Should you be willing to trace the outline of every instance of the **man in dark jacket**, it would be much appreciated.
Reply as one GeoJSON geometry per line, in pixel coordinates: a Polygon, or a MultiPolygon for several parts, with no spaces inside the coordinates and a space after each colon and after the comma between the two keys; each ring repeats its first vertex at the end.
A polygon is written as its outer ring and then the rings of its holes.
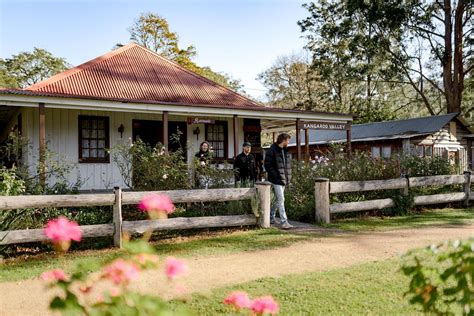
{"type": "Polygon", "coordinates": [[[253,154],[251,154],[251,144],[248,142],[243,142],[243,149],[241,153],[235,157],[234,163],[234,167],[235,179],[236,185],[241,184],[253,184],[257,179],[257,173],[258,175],[256,160],[253,154]]]}
{"type": "Polygon", "coordinates": [[[285,187],[289,185],[291,180],[291,156],[288,151],[287,147],[291,138],[290,134],[282,133],[277,137],[277,142],[271,145],[270,149],[266,152],[264,164],[267,175],[268,181],[271,182],[275,193],[275,202],[271,209],[271,223],[275,223],[275,209],[278,208],[281,222],[281,227],[284,229],[289,229],[293,227],[288,221],[286,214],[284,202],[285,202],[284,195],[285,187]]]}

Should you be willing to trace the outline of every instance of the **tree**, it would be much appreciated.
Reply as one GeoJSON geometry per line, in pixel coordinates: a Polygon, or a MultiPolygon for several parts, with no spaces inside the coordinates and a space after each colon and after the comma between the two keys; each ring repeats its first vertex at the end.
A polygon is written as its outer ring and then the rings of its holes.
{"type": "Polygon", "coordinates": [[[272,66],[258,75],[257,79],[268,89],[267,98],[272,105],[284,108],[294,108],[308,110],[320,109],[325,107],[328,99],[327,94],[329,93],[327,85],[324,85],[317,77],[315,71],[312,71],[310,62],[307,57],[302,54],[295,54],[287,56],[279,56],[272,66]]]}
{"type": "MultiPolygon", "coordinates": [[[[421,42],[429,45],[431,54],[430,59],[435,60],[441,68],[442,82],[431,80],[423,73],[421,68],[411,71],[422,77],[430,84],[444,95],[446,102],[447,112],[461,112],[462,97],[464,88],[464,80],[466,75],[473,70],[473,66],[465,67],[469,60],[474,58],[473,46],[474,24],[474,2],[470,0],[446,0],[442,1],[417,1],[415,6],[409,8],[406,25],[404,25],[406,33],[415,37],[421,42]]],[[[402,53],[393,54],[397,59],[401,56],[409,59],[409,55],[402,53]]]]}
{"type": "Polygon", "coordinates": [[[136,20],[133,26],[129,28],[130,35],[130,39],[138,44],[156,52],[169,59],[176,61],[181,64],[189,62],[192,58],[196,56],[196,51],[195,47],[191,45],[184,49],[179,48],[178,44],[179,40],[177,33],[170,31],[167,20],[153,13],[144,13],[136,20]]]}
{"type": "Polygon", "coordinates": [[[22,52],[4,60],[0,58],[0,84],[4,84],[9,87],[18,88],[24,88],[31,85],[48,78],[58,73],[68,69],[71,66],[66,62],[64,58],[55,57],[49,52],[43,49],[38,48],[34,48],[33,52],[22,52]]]}
{"type": "Polygon", "coordinates": [[[307,48],[313,53],[313,68],[320,72],[323,79],[330,83],[339,103],[344,102],[342,95],[346,85],[357,85],[365,89],[359,92],[364,94],[365,112],[377,111],[378,104],[372,104],[372,98],[377,95],[378,82],[394,77],[395,72],[392,64],[387,61],[387,53],[381,49],[375,39],[376,35],[372,23],[361,13],[348,14],[347,2],[322,0],[317,2],[304,5],[312,15],[298,22],[308,41],[307,48]]]}
{"type": "Polygon", "coordinates": [[[349,78],[365,76],[367,87],[367,100],[369,104],[371,99],[370,86],[373,81],[398,81],[403,85],[410,85],[417,96],[415,100],[420,101],[429,113],[434,115],[443,112],[463,112],[462,106],[468,106],[462,102],[465,79],[472,70],[472,66],[466,66],[473,57],[473,8],[474,4],[473,0],[441,1],[429,1],[415,0],[411,1],[393,0],[380,1],[346,0],[324,0],[317,3],[310,3],[305,5],[311,15],[299,23],[308,38],[308,46],[315,56],[316,66],[349,78]],[[320,61],[329,62],[325,64],[320,61]]]}
{"type": "Polygon", "coordinates": [[[18,88],[18,85],[16,79],[8,74],[7,70],[3,64],[2,60],[0,60],[0,88],[18,88]]]}
{"type": "MultiPolygon", "coordinates": [[[[138,44],[156,52],[161,55],[206,78],[230,89],[244,93],[240,80],[231,78],[228,74],[216,72],[209,67],[200,67],[191,60],[198,54],[195,47],[190,45],[184,49],[180,48],[179,43],[179,37],[177,33],[170,31],[168,23],[166,19],[153,13],[143,13],[134,23],[129,29],[130,35],[130,40],[138,44]]],[[[115,49],[123,45],[121,44],[116,44],[115,49]]]]}
{"type": "Polygon", "coordinates": [[[436,108],[438,101],[429,97],[425,92],[435,90],[443,98],[444,112],[462,112],[464,83],[465,77],[473,70],[472,66],[465,67],[473,57],[474,2],[470,0],[403,1],[399,0],[383,1],[371,1],[349,0],[346,3],[348,15],[361,14],[372,24],[378,37],[383,37],[388,40],[381,43],[381,47],[387,52],[391,62],[396,66],[405,79],[421,97],[425,106],[431,114],[438,114],[436,108]]]}
{"type": "Polygon", "coordinates": [[[365,92],[365,82],[345,80],[339,77],[323,77],[317,68],[313,67],[310,59],[304,54],[287,56],[280,56],[270,68],[259,74],[258,78],[268,90],[266,95],[269,104],[284,108],[349,113],[357,114],[357,123],[394,119],[396,115],[405,116],[403,112],[404,106],[400,104],[397,94],[401,93],[400,89],[395,89],[392,84],[377,84],[377,94],[373,94],[374,104],[372,111],[367,111],[365,92]]]}

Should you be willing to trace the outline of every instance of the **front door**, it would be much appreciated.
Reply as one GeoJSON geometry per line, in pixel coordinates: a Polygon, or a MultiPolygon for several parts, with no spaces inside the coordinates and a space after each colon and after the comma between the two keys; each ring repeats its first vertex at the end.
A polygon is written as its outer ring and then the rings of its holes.
{"type": "Polygon", "coordinates": [[[132,133],[134,142],[139,139],[143,141],[146,145],[153,148],[159,143],[163,143],[163,125],[162,121],[142,120],[133,120],[132,122],[133,128],[132,133]]]}
{"type": "MultiPolygon", "coordinates": [[[[149,146],[153,148],[159,143],[163,144],[163,121],[141,120],[132,120],[133,129],[132,133],[134,142],[139,139],[149,146]]],[[[172,151],[179,149],[180,147],[184,149],[187,141],[187,122],[168,121],[168,130],[169,138],[168,142],[169,150],[172,151]]]]}

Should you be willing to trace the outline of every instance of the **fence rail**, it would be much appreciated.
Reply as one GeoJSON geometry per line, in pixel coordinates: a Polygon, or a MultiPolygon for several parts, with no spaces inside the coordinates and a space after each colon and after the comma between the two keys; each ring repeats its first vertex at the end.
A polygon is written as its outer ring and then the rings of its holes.
{"type": "MultiPolygon", "coordinates": [[[[122,246],[123,233],[133,234],[149,231],[157,231],[206,228],[247,226],[258,225],[265,228],[270,227],[270,185],[266,183],[257,183],[254,188],[240,188],[192,190],[159,191],[137,192],[124,192],[119,188],[114,188],[114,193],[96,194],[60,195],[12,196],[0,196],[0,211],[29,208],[101,206],[113,206],[113,222],[109,224],[89,225],[79,226],[84,237],[108,237],[113,236],[114,245],[118,247],[122,246]],[[143,197],[151,193],[168,195],[174,203],[232,201],[258,199],[258,212],[254,214],[221,216],[187,217],[180,217],[161,220],[122,221],[122,206],[138,204],[143,197]]],[[[47,239],[42,229],[0,231],[0,245],[36,242],[41,242],[47,239]]]]}
{"type": "Polygon", "coordinates": [[[467,206],[470,201],[474,200],[474,196],[470,188],[472,183],[474,183],[474,177],[469,170],[462,175],[444,175],[420,177],[411,177],[383,180],[355,181],[331,182],[324,178],[316,179],[315,186],[315,208],[317,221],[324,223],[329,223],[331,214],[362,211],[369,210],[378,210],[395,206],[395,201],[390,198],[362,201],[330,204],[330,194],[338,193],[359,192],[383,190],[401,190],[401,194],[407,196],[409,193],[410,188],[425,186],[441,186],[463,184],[463,192],[456,192],[440,194],[414,196],[414,206],[429,205],[447,203],[462,202],[467,206]]]}

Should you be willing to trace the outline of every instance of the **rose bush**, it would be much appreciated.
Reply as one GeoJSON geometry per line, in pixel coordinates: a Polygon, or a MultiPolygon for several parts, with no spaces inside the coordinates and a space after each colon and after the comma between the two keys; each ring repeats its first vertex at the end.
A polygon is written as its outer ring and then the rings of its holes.
{"type": "MultiPolygon", "coordinates": [[[[159,297],[137,293],[130,289],[130,284],[137,281],[145,270],[159,268],[161,265],[155,249],[146,241],[152,232],[148,232],[143,240],[124,242],[125,255],[106,264],[97,271],[92,271],[86,267],[80,271],[69,275],[60,269],[56,269],[42,273],[41,279],[45,281],[48,287],[56,289],[57,294],[50,303],[50,310],[66,315],[187,315],[191,312],[186,309],[172,309],[164,299],[159,297]]],[[[76,223],[62,217],[48,222],[44,232],[57,251],[66,252],[69,248],[72,240],[78,242],[82,239],[80,227],[76,223]]],[[[235,307],[239,306],[255,315],[273,315],[279,312],[279,305],[269,296],[258,298],[252,301],[247,296],[247,300],[234,293],[234,299],[228,299],[224,304],[231,304],[235,307]]],[[[140,204],[140,209],[145,212],[153,219],[166,220],[167,215],[173,213],[175,208],[169,197],[164,195],[150,195],[144,197],[140,204]]],[[[180,276],[187,272],[188,268],[185,262],[173,257],[168,257],[163,262],[164,272],[170,283],[174,281],[180,276]]],[[[178,297],[187,291],[182,285],[177,285],[172,288],[178,297]]],[[[170,286],[169,283],[161,286],[170,286]]]]}

